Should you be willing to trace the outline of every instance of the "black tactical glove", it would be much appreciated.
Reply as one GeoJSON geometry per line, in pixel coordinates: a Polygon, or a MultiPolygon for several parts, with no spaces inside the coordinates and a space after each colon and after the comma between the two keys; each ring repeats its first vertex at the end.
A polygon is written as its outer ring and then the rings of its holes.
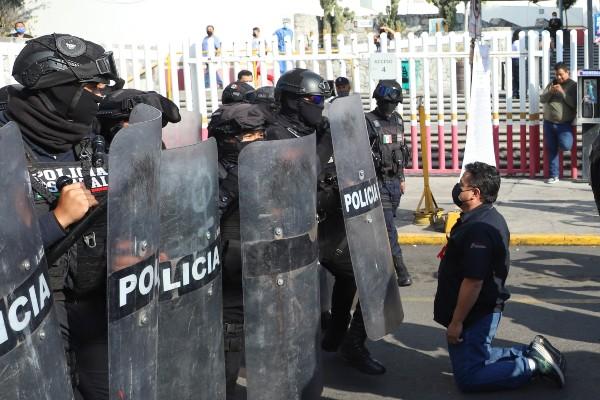
{"type": "Polygon", "coordinates": [[[177,123],[182,119],[178,108],[172,101],[161,95],[153,91],[145,92],[133,89],[121,89],[108,93],[100,103],[97,117],[101,124],[104,132],[106,126],[112,126],[128,121],[131,112],[136,105],[142,103],[147,104],[156,108],[162,112],[162,126],[164,127],[168,122],[177,123]]]}

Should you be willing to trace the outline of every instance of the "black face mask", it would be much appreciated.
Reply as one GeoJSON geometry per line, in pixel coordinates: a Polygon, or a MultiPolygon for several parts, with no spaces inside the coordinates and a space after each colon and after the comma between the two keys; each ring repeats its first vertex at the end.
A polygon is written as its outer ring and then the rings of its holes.
{"type": "Polygon", "coordinates": [[[312,127],[315,127],[319,125],[322,119],[323,105],[319,105],[310,103],[300,100],[298,103],[298,109],[299,115],[304,123],[312,127]]]}
{"type": "Polygon", "coordinates": [[[209,36],[209,37],[213,35],[213,34],[212,30],[211,32],[207,31],[207,36],[209,36]]]}
{"type": "Polygon", "coordinates": [[[459,198],[460,194],[464,191],[461,188],[461,187],[460,183],[456,183],[452,190],[452,197],[454,204],[458,206],[460,208],[463,204],[464,202],[459,198]]]}
{"type": "Polygon", "coordinates": [[[377,108],[379,109],[380,113],[386,116],[390,116],[395,110],[397,107],[398,103],[394,102],[382,101],[378,101],[377,104],[377,108]]]}
{"type": "Polygon", "coordinates": [[[76,122],[87,124],[91,124],[93,121],[98,111],[98,105],[101,99],[97,96],[86,90],[82,90],[80,97],[69,109],[67,113],[67,118],[76,122]]]}

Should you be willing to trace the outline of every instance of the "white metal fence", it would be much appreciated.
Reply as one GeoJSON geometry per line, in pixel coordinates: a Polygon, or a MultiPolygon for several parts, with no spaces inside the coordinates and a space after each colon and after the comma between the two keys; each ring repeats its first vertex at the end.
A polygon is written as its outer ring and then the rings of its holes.
{"type": "MultiPolygon", "coordinates": [[[[167,43],[130,43],[104,44],[105,48],[114,52],[120,74],[126,81],[126,87],[156,91],[170,98],[176,103],[207,118],[219,105],[219,89],[232,81],[242,68],[254,72],[256,86],[273,85],[281,75],[280,62],[287,68],[296,67],[309,68],[330,80],[343,75],[350,78],[355,92],[371,94],[376,82],[369,79],[368,68],[370,55],[376,52],[395,53],[399,64],[397,80],[408,84],[408,103],[403,116],[410,121],[414,144],[420,139],[416,136],[417,123],[417,97],[423,96],[427,126],[432,119],[438,126],[438,150],[440,171],[458,169],[457,129],[458,123],[465,120],[469,102],[470,70],[469,61],[470,39],[467,34],[450,32],[446,34],[395,35],[395,40],[388,40],[386,34],[382,35],[379,47],[375,45],[373,34],[360,40],[356,35],[337,35],[334,46],[331,35],[325,35],[321,44],[316,37],[297,36],[293,41],[286,41],[286,50],[279,53],[276,36],[268,46],[263,40],[254,49],[252,41],[225,43],[217,55],[211,42],[206,52],[202,52],[202,42],[183,41],[167,43]],[[444,130],[448,120],[452,134],[452,162],[447,165],[444,158],[444,130]]],[[[551,50],[550,32],[529,31],[519,33],[519,52],[512,51],[511,31],[484,32],[483,40],[491,46],[490,59],[492,70],[492,119],[496,128],[502,119],[510,126],[518,119],[521,126],[539,124],[539,92],[550,80],[552,62],[566,59],[565,48],[569,48],[571,74],[575,77],[578,69],[587,67],[587,30],[584,45],[578,47],[578,31],[572,30],[565,35],[561,31],[557,32],[555,50],[551,50]],[[518,106],[513,95],[513,63],[518,60],[518,91],[518,106]],[[585,52],[585,65],[577,65],[578,51],[585,52]]],[[[24,42],[0,42],[0,87],[15,82],[10,75],[15,57],[23,46],[24,42]]],[[[413,146],[413,159],[418,159],[417,146],[413,146]]]]}

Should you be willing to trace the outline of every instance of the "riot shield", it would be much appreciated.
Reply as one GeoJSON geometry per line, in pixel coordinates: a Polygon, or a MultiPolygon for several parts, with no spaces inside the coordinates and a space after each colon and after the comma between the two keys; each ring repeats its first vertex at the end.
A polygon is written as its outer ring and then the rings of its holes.
{"type": "Polygon", "coordinates": [[[161,218],[159,275],[160,279],[159,318],[158,399],[218,400],[225,398],[225,374],[223,342],[221,268],[219,250],[219,217],[217,205],[218,185],[216,141],[212,138],[194,145],[162,151],[160,182],[160,212],[161,218]]]}
{"type": "Polygon", "coordinates": [[[191,145],[201,141],[202,125],[202,115],[196,112],[181,110],[181,121],[174,124],[170,123],[165,126],[162,131],[162,140],[168,150],[169,149],[191,145]]]}
{"type": "Polygon", "coordinates": [[[129,126],[119,131],[111,144],[109,155],[110,174],[108,200],[108,306],[109,328],[109,382],[110,398],[122,399],[156,399],[157,350],[158,337],[157,300],[157,254],[159,242],[159,173],[161,138],[161,112],[145,104],[138,104],[132,112],[129,126]]]}
{"type": "Polygon", "coordinates": [[[72,399],[73,395],[67,369],[64,346],[55,314],[46,261],[36,216],[33,209],[31,192],[24,154],[24,147],[17,124],[10,123],[0,129],[0,183],[3,188],[0,195],[0,400],[37,400],[72,399]]]}
{"type": "Polygon", "coordinates": [[[362,104],[358,94],[337,99],[329,105],[329,116],[337,175],[348,244],[367,333],[372,340],[376,340],[391,332],[403,321],[403,311],[392,259],[371,151],[362,104]]]}
{"type": "Polygon", "coordinates": [[[279,399],[318,399],[322,390],[319,341],[320,301],[319,297],[320,281],[317,262],[316,223],[316,152],[314,134],[303,138],[253,143],[240,152],[238,174],[242,249],[245,326],[245,352],[248,399],[272,400],[279,399]]]}

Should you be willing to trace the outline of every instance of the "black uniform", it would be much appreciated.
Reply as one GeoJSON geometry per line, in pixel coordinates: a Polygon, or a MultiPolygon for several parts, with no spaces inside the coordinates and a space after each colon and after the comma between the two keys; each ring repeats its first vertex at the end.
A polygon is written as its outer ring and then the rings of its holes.
{"type": "Polygon", "coordinates": [[[380,80],[374,91],[373,96],[377,101],[377,108],[366,114],[367,127],[377,176],[386,226],[399,286],[409,286],[412,282],[403,260],[401,248],[398,242],[398,237],[394,219],[402,195],[401,184],[405,180],[404,170],[409,158],[409,151],[405,141],[403,122],[402,118],[395,110],[402,98],[402,90],[400,84],[394,80],[380,80]]]}
{"type": "Polygon", "coordinates": [[[264,130],[267,116],[259,105],[238,102],[223,106],[213,113],[208,129],[209,135],[217,140],[219,155],[219,208],[221,216],[222,262],[222,268],[224,341],[226,372],[226,391],[227,399],[235,398],[236,383],[243,356],[244,315],[243,300],[240,224],[238,172],[238,158],[240,150],[249,142],[240,142],[240,136],[246,130],[264,130]]]}
{"type": "MultiPolygon", "coordinates": [[[[94,149],[93,143],[99,143],[91,130],[100,97],[93,91],[98,88],[97,83],[119,82],[112,55],[96,44],[68,35],[53,34],[30,40],[15,60],[12,74],[23,87],[7,88],[9,96],[6,111],[0,114],[0,124],[15,121],[22,132],[34,196],[35,207],[46,251],[68,234],[59,224],[52,211],[57,205],[56,180],[62,176],[83,182],[100,203],[106,195],[108,187],[108,171],[102,163],[105,149],[94,149]]],[[[91,224],[88,229],[68,250],[49,265],[50,284],[53,291],[77,399],[108,399],[108,376],[106,282],[107,263],[106,258],[106,214],[102,213],[91,224]]]]}
{"type": "Polygon", "coordinates": [[[370,356],[364,344],[367,336],[359,303],[353,317],[350,313],[356,290],[353,268],[348,248],[335,167],[331,160],[334,153],[328,121],[322,117],[324,96],[329,90],[327,83],[318,75],[308,70],[296,69],[283,74],[274,91],[281,108],[274,114],[272,123],[267,129],[267,140],[287,139],[316,134],[317,156],[319,163],[319,176],[317,192],[319,261],[335,278],[332,296],[332,317],[321,346],[327,351],[336,351],[340,348],[342,357],[359,370],[371,374],[380,374],[385,372],[385,368],[370,356]]]}

